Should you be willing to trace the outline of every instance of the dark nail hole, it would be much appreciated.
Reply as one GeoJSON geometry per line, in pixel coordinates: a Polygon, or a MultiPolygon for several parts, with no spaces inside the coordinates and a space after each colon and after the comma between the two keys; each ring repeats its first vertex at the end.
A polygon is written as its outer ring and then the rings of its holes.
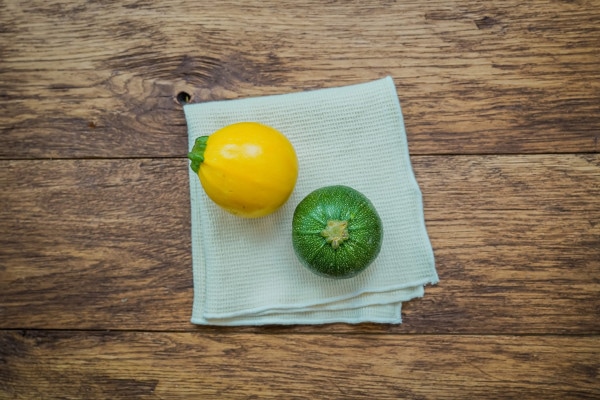
{"type": "Polygon", "coordinates": [[[475,23],[478,29],[488,29],[493,27],[497,22],[496,20],[490,17],[486,16],[485,15],[482,19],[476,20],[475,19],[475,23]]]}
{"type": "Polygon", "coordinates": [[[176,97],[177,102],[182,105],[189,103],[191,100],[191,95],[184,91],[180,92],[179,92],[176,97]]]}

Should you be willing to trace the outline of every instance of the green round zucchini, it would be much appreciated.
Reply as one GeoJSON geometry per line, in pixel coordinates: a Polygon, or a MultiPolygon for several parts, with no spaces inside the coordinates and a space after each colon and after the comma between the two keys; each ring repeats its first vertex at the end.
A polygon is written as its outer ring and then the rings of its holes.
{"type": "Polygon", "coordinates": [[[295,252],[302,264],[318,275],[334,278],[350,278],[365,270],[373,262],[380,252],[383,236],[382,221],[370,200],[358,191],[348,186],[337,185],[320,188],[307,195],[296,207],[292,222],[292,239],[295,252]]]}

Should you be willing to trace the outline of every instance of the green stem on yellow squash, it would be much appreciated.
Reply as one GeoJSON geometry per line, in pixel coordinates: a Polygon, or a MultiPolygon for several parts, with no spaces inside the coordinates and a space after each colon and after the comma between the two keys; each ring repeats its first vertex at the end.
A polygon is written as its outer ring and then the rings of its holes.
{"type": "Polygon", "coordinates": [[[329,243],[334,250],[337,250],[342,243],[349,238],[348,225],[348,221],[329,220],[325,229],[321,232],[321,236],[325,238],[326,242],[329,243]]]}
{"type": "Polygon", "coordinates": [[[207,144],[208,136],[202,136],[197,138],[191,152],[189,152],[187,156],[191,161],[190,167],[195,173],[199,173],[198,172],[200,165],[204,160],[204,153],[206,149],[207,144]]]}

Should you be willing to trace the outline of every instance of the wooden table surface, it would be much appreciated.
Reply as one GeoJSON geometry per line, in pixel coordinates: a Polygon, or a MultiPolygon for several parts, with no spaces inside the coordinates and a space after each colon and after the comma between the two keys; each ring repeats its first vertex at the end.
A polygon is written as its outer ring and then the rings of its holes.
{"type": "Polygon", "coordinates": [[[315,0],[175,1],[122,0],[109,2],[0,0],[0,399],[137,399],[258,398],[479,399],[484,398],[599,399],[600,389],[600,1],[319,1],[315,0]],[[186,124],[178,97],[200,102],[294,92],[363,82],[391,75],[402,103],[413,167],[424,197],[426,223],[434,249],[440,284],[427,287],[425,297],[404,304],[402,325],[336,324],[319,326],[201,327],[189,323],[193,298],[186,124]]]}

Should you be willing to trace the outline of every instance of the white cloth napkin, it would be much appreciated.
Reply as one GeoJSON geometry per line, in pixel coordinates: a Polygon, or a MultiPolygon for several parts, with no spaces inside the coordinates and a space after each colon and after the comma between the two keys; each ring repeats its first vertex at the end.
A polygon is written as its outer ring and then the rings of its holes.
{"type": "Polygon", "coordinates": [[[206,196],[196,174],[190,169],[194,299],[191,322],[196,324],[225,325],[356,323],[364,322],[401,323],[401,303],[424,294],[423,285],[438,282],[432,249],[425,226],[421,193],[412,171],[400,105],[392,77],[349,86],[278,95],[185,105],[184,110],[189,132],[189,149],[198,136],[207,135],[229,124],[242,121],[255,121],[274,127],[287,136],[296,150],[299,162],[299,175],[295,190],[285,205],[273,214],[259,219],[243,219],[223,211],[206,196]],[[292,249],[291,222],[295,206],[310,192],[324,185],[347,185],[361,192],[371,200],[381,217],[384,231],[382,249],[374,263],[364,272],[353,278],[337,280],[317,276],[301,265],[292,249]]]}

